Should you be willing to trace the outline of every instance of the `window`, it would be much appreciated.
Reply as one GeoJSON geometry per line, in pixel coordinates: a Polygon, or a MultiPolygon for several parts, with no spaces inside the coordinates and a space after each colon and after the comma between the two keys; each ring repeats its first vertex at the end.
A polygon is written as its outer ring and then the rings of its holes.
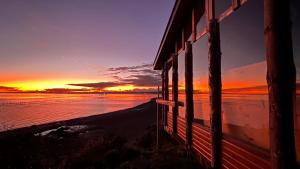
{"type": "Polygon", "coordinates": [[[195,122],[196,122],[204,126],[209,127],[210,125],[210,108],[208,90],[209,92],[208,85],[208,41],[207,34],[200,39],[196,41],[193,45],[193,86],[194,92],[193,96],[194,102],[194,116],[195,122]]]}
{"type": "MultiPolygon", "coordinates": [[[[169,84],[168,82],[169,94],[169,99],[167,100],[173,100],[173,95],[172,80],[172,67],[168,70],[169,84]]],[[[172,106],[169,106],[169,112],[172,112],[172,106]]]]}
{"type": "Polygon", "coordinates": [[[185,85],[185,53],[183,50],[178,56],[178,101],[184,102],[184,107],[180,106],[179,105],[178,113],[179,116],[184,118],[185,116],[186,107],[186,102],[185,85]]]}
{"type": "Polygon", "coordinates": [[[295,1],[291,1],[291,13],[292,27],[293,47],[294,55],[294,59],[296,67],[296,91],[297,95],[296,96],[296,100],[295,119],[294,118],[295,124],[295,139],[296,147],[297,161],[300,162],[300,48],[298,47],[300,43],[300,34],[299,29],[300,31],[300,25],[299,21],[300,17],[300,13],[298,9],[296,9],[297,4],[299,7],[299,2],[295,1]]]}
{"type": "Polygon", "coordinates": [[[221,38],[222,64],[222,122],[224,135],[231,137],[246,143],[251,144],[264,149],[269,149],[269,115],[268,96],[266,78],[266,67],[264,41],[263,24],[263,1],[257,0],[251,0],[232,15],[223,21],[220,26],[221,38]]]}
{"type": "Polygon", "coordinates": [[[215,16],[218,17],[228,9],[231,7],[232,3],[233,0],[223,0],[219,1],[221,0],[217,1],[219,0],[215,1],[215,16]]]}

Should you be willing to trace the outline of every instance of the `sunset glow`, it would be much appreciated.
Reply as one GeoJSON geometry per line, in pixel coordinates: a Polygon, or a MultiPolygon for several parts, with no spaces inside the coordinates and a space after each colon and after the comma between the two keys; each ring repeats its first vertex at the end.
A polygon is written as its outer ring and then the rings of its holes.
{"type": "Polygon", "coordinates": [[[146,90],[152,87],[143,87],[131,85],[125,85],[121,86],[109,87],[105,88],[106,91],[132,91],[137,89],[142,90],[146,90]]]}
{"type": "Polygon", "coordinates": [[[21,91],[42,91],[48,89],[58,88],[75,89],[86,88],[88,87],[83,87],[67,85],[70,82],[66,81],[57,81],[54,80],[50,81],[33,81],[17,82],[5,83],[1,85],[4,86],[9,87],[16,88],[21,91]]]}

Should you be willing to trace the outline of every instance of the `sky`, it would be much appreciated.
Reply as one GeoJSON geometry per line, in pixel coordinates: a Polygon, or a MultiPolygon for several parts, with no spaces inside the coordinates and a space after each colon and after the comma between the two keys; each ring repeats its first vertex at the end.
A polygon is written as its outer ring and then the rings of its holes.
{"type": "MultiPolygon", "coordinates": [[[[173,7],[175,0],[48,0],[2,0],[0,4],[0,91],[9,91],[9,92],[34,90],[54,92],[62,92],[67,90],[78,91],[116,91],[131,90],[142,91],[153,90],[159,84],[160,72],[152,71],[152,64],[157,51],[173,7]]],[[[220,26],[221,32],[222,68],[223,88],[230,88],[258,86],[266,85],[265,80],[266,66],[263,33],[263,0],[249,0],[244,6],[223,21],[220,26]]],[[[207,35],[194,44],[193,54],[197,56],[194,66],[194,79],[198,80],[195,84],[199,84],[206,88],[208,74],[207,63],[207,35]]],[[[300,27],[299,23],[300,17],[300,8],[299,1],[291,0],[291,11],[293,30],[294,56],[297,69],[297,81],[300,81],[300,27]]],[[[230,0],[216,1],[217,16],[229,6],[230,0]]],[[[178,74],[184,75],[183,71],[178,74]]],[[[181,76],[179,81],[183,81],[181,76]]]]}
{"type": "MultiPolygon", "coordinates": [[[[158,47],[174,3],[174,0],[101,0],[25,0],[0,1],[0,86],[6,86],[20,88],[23,90],[40,90],[44,88],[76,88],[76,86],[64,84],[87,83],[94,83],[112,81],[117,80],[107,75],[110,68],[138,66],[146,65],[144,69],[149,69],[148,65],[152,63],[158,47]]],[[[122,77],[127,75],[124,71],[122,77]]],[[[126,76],[133,76],[131,73],[126,76]]]]}

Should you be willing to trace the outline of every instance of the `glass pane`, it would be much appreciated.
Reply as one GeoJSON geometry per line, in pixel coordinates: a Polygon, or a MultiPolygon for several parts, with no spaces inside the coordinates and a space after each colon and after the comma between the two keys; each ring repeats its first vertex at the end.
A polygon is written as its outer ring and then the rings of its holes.
{"type": "MultiPolygon", "coordinates": [[[[172,83],[172,67],[171,67],[168,72],[169,82],[169,86],[168,84],[169,88],[169,100],[173,100],[173,96],[172,83]]],[[[169,106],[169,112],[172,112],[172,106],[169,106]]]]}
{"type": "Polygon", "coordinates": [[[178,100],[182,102],[184,102],[184,107],[179,106],[179,116],[181,117],[185,117],[185,107],[186,103],[185,87],[185,52],[181,52],[178,56],[178,100]]]}
{"type": "Polygon", "coordinates": [[[197,34],[202,33],[205,29],[206,25],[206,21],[205,6],[205,1],[197,1],[195,11],[196,28],[196,32],[197,34]]]}
{"type": "Polygon", "coordinates": [[[234,14],[229,17],[221,23],[221,39],[222,61],[222,109],[223,131],[224,135],[226,135],[246,143],[251,144],[264,149],[269,149],[269,134],[268,130],[269,126],[268,99],[266,76],[266,67],[264,41],[263,24],[263,1],[259,0],[250,0],[234,14]]]}
{"type": "Polygon", "coordinates": [[[232,0],[216,0],[215,3],[215,11],[216,17],[218,17],[229,8],[230,8],[230,7],[232,4],[232,0]]]}
{"type": "Polygon", "coordinates": [[[194,98],[194,112],[195,122],[197,122],[205,126],[209,127],[210,125],[210,107],[208,93],[208,44],[207,46],[208,42],[207,36],[204,36],[193,44],[193,79],[194,95],[193,100],[194,98]]]}
{"type": "Polygon", "coordinates": [[[206,28],[206,19],[204,15],[199,21],[196,26],[197,34],[199,34],[203,32],[206,28]]]}
{"type": "Polygon", "coordinates": [[[291,13],[293,42],[294,59],[296,67],[297,74],[296,75],[297,86],[296,89],[297,96],[296,97],[296,102],[295,121],[295,136],[297,159],[298,162],[300,162],[300,47],[299,49],[300,41],[300,21],[299,23],[300,17],[300,11],[299,6],[300,8],[300,2],[298,1],[291,1],[291,13]]]}

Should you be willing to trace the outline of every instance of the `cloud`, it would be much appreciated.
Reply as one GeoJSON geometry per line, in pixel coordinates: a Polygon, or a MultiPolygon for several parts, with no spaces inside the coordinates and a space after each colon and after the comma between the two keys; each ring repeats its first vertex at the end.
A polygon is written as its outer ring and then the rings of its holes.
{"type": "Polygon", "coordinates": [[[14,87],[0,86],[0,92],[20,92],[20,90],[19,89],[14,87]]]}
{"type": "Polygon", "coordinates": [[[109,87],[112,87],[126,85],[132,85],[136,87],[141,87],[156,88],[157,85],[160,84],[160,76],[159,72],[152,69],[152,64],[143,64],[141,65],[131,66],[113,67],[109,68],[102,74],[105,76],[113,77],[114,81],[103,82],[93,83],[70,84],[67,85],[86,87],[96,88],[97,89],[104,90],[109,87]]]}
{"type": "Polygon", "coordinates": [[[90,91],[87,89],[75,89],[59,88],[49,88],[51,89],[46,89],[42,92],[49,93],[78,93],[83,92],[81,93],[88,92],[90,91]]]}
{"type": "Polygon", "coordinates": [[[118,72],[118,74],[113,76],[115,79],[122,83],[124,83],[136,86],[145,87],[153,87],[157,86],[160,82],[160,75],[158,71],[153,70],[152,64],[144,64],[135,66],[121,67],[110,68],[106,69],[111,73],[115,73],[118,72]],[[124,78],[124,75],[128,75],[126,76],[124,78]]]}
{"type": "Polygon", "coordinates": [[[143,65],[131,66],[126,66],[120,67],[108,68],[107,71],[115,72],[118,71],[125,71],[136,70],[146,68],[152,68],[152,64],[141,64],[143,65]]]}
{"type": "Polygon", "coordinates": [[[120,82],[100,82],[96,83],[87,83],[71,84],[67,84],[73,86],[89,87],[99,89],[104,89],[108,87],[120,86],[121,85],[126,85],[126,83],[120,82]]]}
{"type": "Polygon", "coordinates": [[[158,85],[160,80],[157,76],[149,75],[134,75],[130,76],[130,78],[127,78],[123,79],[123,82],[128,82],[130,84],[137,86],[153,87],[158,85]]]}

